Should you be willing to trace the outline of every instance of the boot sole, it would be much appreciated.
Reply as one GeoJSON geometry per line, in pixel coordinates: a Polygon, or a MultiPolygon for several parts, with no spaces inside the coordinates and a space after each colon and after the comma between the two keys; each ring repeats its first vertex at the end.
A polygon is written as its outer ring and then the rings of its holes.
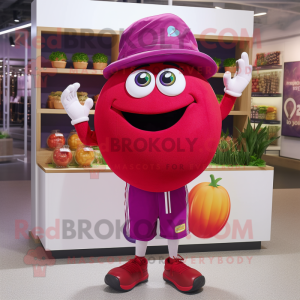
{"type": "Polygon", "coordinates": [[[148,281],[148,277],[144,280],[138,282],[133,285],[134,286],[128,289],[125,289],[121,287],[120,282],[118,278],[110,274],[107,274],[105,277],[105,283],[109,286],[115,290],[122,292],[126,292],[130,291],[139,284],[142,283],[144,283],[148,281]]]}
{"type": "Polygon", "coordinates": [[[193,285],[190,289],[186,290],[186,288],[182,287],[181,287],[170,280],[164,277],[163,278],[164,280],[172,285],[179,291],[185,293],[191,293],[196,291],[203,287],[205,284],[205,278],[203,275],[198,277],[193,281],[193,285]]]}

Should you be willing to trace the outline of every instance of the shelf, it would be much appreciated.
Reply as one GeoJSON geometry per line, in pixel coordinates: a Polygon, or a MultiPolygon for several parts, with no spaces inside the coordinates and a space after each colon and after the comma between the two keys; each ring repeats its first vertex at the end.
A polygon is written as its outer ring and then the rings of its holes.
{"type": "Polygon", "coordinates": [[[250,37],[243,37],[228,35],[223,36],[217,35],[196,34],[195,34],[194,35],[195,39],[198,41],[216,42],[220,43],[221,42],[231,42],[236,43],[240,42],[242,43],[247,42],[245,43],[250,43],[252,42],[252,38],[250,37]]]}
{"type": "MultiPolygon", "coordinates": [[[[87,69],[77,69],[59,68],[42,68],[41,71],[41,73],[67,74],[84,75],[103,75],[103,70],[87,69]]],[[[223,77],[225,73],[217,73],[212,76],[212,77],[217,78],[223,78],[223,77]]],[[[231,73],[231,77],[233,77],[235,73],[231,73]]]]}
{"type": "Polygon", "coordinates": [[[253,66],[253,69],[251,70],[256,71],[272,70],[282,70],[282,65],[270,65],[266,66],[253,66]]]}
{"type": "MultiPolygon", "coordinates": [[[[66,168],[55,168],[50,165],[46,163],[44,163],[38,162],[37,165],[46,173],[96,173],[100,173],[104,172],[107,173],[111,173],[113,172],[108,166],[104,165],[85,168],[74,167],[74,168],[70,167],[66,168]]],[[[204,170],[207,171],[239,171],[244,170],[248,171],[253,170],[273,170],[273,167],[269,166],[262,167],[248,166],[236,166],[214,165],[210,165],[204,170]]]]}
{"type": "Polygon", "coordinates": [[[52,165],[46,163],[42,163],[38,162],[38,166],[46,173],[89,173],[108,172],[112,172],[110,168],[106,165],[97,166],[84,168],[75,167],[61,168],[55,168],[51,166],[52,165]]]}
{"type": "MultiPolygon", "coordinates": [[[[39,109],[38,108],[37,113],[44,114],[67,114],[67,112],[63,109],[55,109],[41,108],[43,109],[39,109]]],[[[93,115],[95,114],[95,110],[90,110],[89,114],[93,115]]]]}
{"type": "Polygon", "coordinates": [[[256,93],[252,93],[251,96],[252,97],[271,97],[269,98],[278,97],[282,97],[282,94],[280,93],[274,93],[276,94],[270,93],[260,93],[254,92],[256,93]]]}
{"type": "Polygon", "coordinates": [[[264,122],[261,124],[273,125],[277,125],[281,123],[281,121],[277,120],[269,120],[255,119],[251,119],[251,123],[257,123],[257,124],[261,122],[262,121],[264,122]]]}
{"type": "Polygon", "coordinates": [[[103,75],[103,70],[87,69],[77,69],[59,68],[41,68],[41,73],[63,74],[82,75],[103,75]]]}
{"type": "MultiPolygon", "coordinates": [[[[54,168],[46,163],[51,162],[51,156],[52,152],[40,148],[45,144],[45,131],[47,131],[42,121],[47,115],[53,119],[50,123],[55,122],[55,118],[61,115],[68,115],[64,109],[51,109],[41,106],[46,106],[44,102],[46,96],[39,87],[36,91],[36,110],[35,110],[37,122],[35,137],[37,147],[36,150],[36,160],[40,169],[50,173],[80,173],[103,172],[110,174],[111,170],[103,169],[103,166],[91,168],[74,168],[62,169],[54,168]]],[[[37,27],[37,36],[42,36],[42,33],[56,35],[60,34],[64,35],[85,36],[102,36],[111,37],[111,61],[113,62],[117,60],[119,52],[119,43],[121,32],[105,31],[105,33],[96,32],[92,32],[87,29],[37,27]]],[[[80,78],[84,75],[103,75],[103,70],[94,70],[91,65],[88,66],[92,69],[75,69],[70,63],[70,68],[51,68],[50,64],[41,66],[41,62],[39,59],[42,55],[42,49],[37,49],[35,58],[37,62],[37,69],[42,76],[37,76],[37,82],[41,87],[43,76],[59,74],[63,76],[53,76],[51,80],[53,85],[57,84],[57,91],[61,85],[59,78],[64,77],[63,75],[79,75],[80,78]]],[[[249,52],[249,60],[252,61],[252,38],[248,37],[239,37],[225,36],[221,38],[217,35],[198,35],[194,37],[198,40],[208,42],[222,43],[222,42],[235,44],[235,48],[230,56],[239,58],[244,51],[249,52]]],[[[234,120],[233,134],[238,135],[235,125],[241,132],[245,125],[245,121],[250,115],[250,106],[251,85],[237,101],[236,110],[228,112],[234,120]]],[[[225,75],[223,68],[211,78],[220,78],[214,81],[214,84],[222,84],[221,79],[225,75]]],[[[235,170],[236,167],[216,166],[210,166],[206,170],[235,170]]],[[[63,122],[57,127],[64,126],[63,124],[70,124],[70,118],[61,116],[63,122]]],[[[239,169],[259,169],[255,167],[237,167],[239,169]]],[[[96,110],[91,110],[89,115],[94,115],[96,110]]],[[[231,73],[232,78],[235,73],[231,73]]],[[[90,76],[87,80],[92,80],[90,76]]]]}
{"type": "Polygon", "coordinates": [[[229,115],[236,115],[247,116],[248,114],[248,112],[246,111],[230,111],[229,115]]]}
{"type": "MultiPolygon", "coordinates": [[[[67,114],[67,112],[63,109],[53,109],[44,108],[37,110],[37,113],[44,114],[67,114]]],[[[231,115],[248,115],[247,111],[232,111],[228,114],[231,115]]],[[[95,114],[95,110],[90,110],[89,114],[93,115],[95,114]]]]}
{"type": "MultiPolygon", "coordinates": [[[[217,73],[213,75],[212,78],[223,78],[223,77],[225,73],[217,73]]],[[[231,73],[231,77],[233,77],[235,73],[231,73]]]]}
{"type": "Polygon", "coordinates": [[[271,145],[267,147],[266,151],[280,151],[281,149],[281,147],[276,145],[271,145]]]}

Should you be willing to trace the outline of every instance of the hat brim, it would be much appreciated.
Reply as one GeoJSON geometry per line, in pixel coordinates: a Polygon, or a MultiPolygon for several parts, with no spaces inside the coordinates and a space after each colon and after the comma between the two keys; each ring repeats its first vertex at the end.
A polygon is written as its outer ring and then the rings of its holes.
{"type": "Polygon", "coordinates": [[[194,67],[207,79],[213,76],[217,71],[217,66],[213,59],[209,56],[203,53],[194,50],[176,49],[163,49],[161,50],[156,50],[144,52],[132,55],[114,62],[109,65],[104,69],[103,74],[106,79],[110,77],[116,72],[123,69],[133,67],[144,64],[164,62],[168,61],[185,63],[194,67]]]}

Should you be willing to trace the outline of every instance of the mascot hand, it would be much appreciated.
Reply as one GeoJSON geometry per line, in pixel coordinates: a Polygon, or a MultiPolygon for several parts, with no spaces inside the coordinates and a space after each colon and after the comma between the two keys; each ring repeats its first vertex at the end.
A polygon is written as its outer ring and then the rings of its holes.
{"type": "Polygon", "coordinates": [[[74,125],[89,120],[88,116],[89,114],[89,110],[92,108],[93,104],[93,100],[89,98],[85,101],[84,105],[81,105],[77,97],[77,91],[80,86],[79,82],[73,84],[68,86],[63,92],[61,96],[61,102],[67,113],[72,120],[71,124],[74,125]]]}
{"type": "Polygon", "coordinates": [[[229,95],[235,97],[240,97],[244,89],[246,88],[250,81],[252,77],[252,65],[249,65],[249,58],[247,53],[243,52],[241,56],[241,59],[238,60],[238,73],[237,71],[232,79],[231,77],[231,73],[227,71],[224,75],[223,79],[225,87],[224,91],[229,95]]]}

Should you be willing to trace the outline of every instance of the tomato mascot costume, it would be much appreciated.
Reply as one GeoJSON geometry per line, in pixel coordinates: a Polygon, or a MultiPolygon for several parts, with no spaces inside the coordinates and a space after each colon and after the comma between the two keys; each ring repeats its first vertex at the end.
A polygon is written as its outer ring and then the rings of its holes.
{"type": "Polygon", "coordinates": [[[67,87],[62,96],[62,102],[75,127],[80,139],[85,145],[98,146],[105,160],[113,172],[126,182],[125,195],[125,220],[124,233],[127,239],[136,240],[136,256],[125,264],[109,271],[105,278],[106,284],[119,291],[129,291],[138,284],[148,280],[147,260],[145,256],[148,241],[156,237],[157,219],[160,220],[160,236],[168,240],[169,257],[165,261],[163,278],[174,285],[179,291],[190,292],[200,289],[205,283],[205,278],[200,272],[184,264],[182,257],[178,255],[178,247],[179,239],[186,237],[189,232],[188,215],[188,193],[186,185],[202,173],[212,160],[220,138],[222,121],[229,113],[236,100],[251,80],[252,66],[250,66],[247,53],[243,53],[238,61],[238,70],[233,79],[228,71],[224,75],[225,94],[219,105],[215,93],[207,80],[217,72],[217,66],[211,57],[199,51],[194,35],[184,21],[174,14],[164,14],[145,18],[134,23],[123,32],[120,40],[118,60],[112,63],[104,69],[104,76],[107,80],[100,93],[95,110],[94,125],[96,131],[91,131],[88,122],[89,111],[93,105],[92,99],[86,99],[84,106],[79,103],[76,93],[80,85],[76,83],[67,87]]]}

